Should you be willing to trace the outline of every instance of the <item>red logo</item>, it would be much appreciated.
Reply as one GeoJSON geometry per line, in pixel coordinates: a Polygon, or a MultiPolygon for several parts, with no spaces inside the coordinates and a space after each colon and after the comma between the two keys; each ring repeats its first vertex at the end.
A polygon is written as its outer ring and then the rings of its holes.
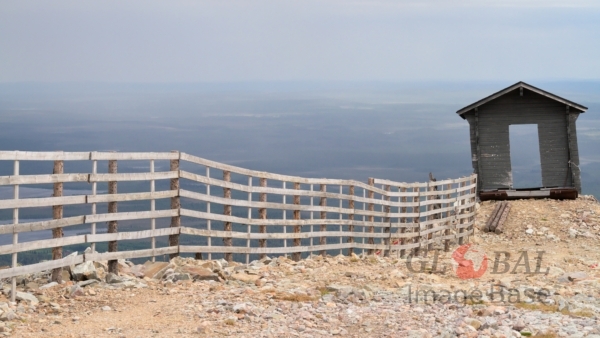
{"type": "Polygon", "coordinates": [[[476,245],[466,244],[457,248],[452,254],[453,262],[453,267],[457,276],[462,279],[472,279],[481,277],[487,269],[488,265],[488,259],[484,251],[476,245]]]}

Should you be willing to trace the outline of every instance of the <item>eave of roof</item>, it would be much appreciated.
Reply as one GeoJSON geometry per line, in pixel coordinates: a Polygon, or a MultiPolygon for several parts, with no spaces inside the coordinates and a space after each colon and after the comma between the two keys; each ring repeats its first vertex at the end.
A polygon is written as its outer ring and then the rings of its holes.
{"type": "Polygon", "coordinates": [[[463,119],[466,118],[462,115],[468,112],[507,93],[519,88],[524,88],[569,106],[579,110],[584,113],[588,108],[576,103],[553,94],[528,84],[521,81],[517,83],[499,91],[487,97],[482,99],[459,110],[457,112],[463,119]]]}

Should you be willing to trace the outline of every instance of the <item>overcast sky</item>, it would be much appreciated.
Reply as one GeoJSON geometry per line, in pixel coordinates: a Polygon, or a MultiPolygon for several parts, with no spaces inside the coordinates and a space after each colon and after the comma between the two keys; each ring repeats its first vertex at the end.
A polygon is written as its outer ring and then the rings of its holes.
{"type": "Polygon", "coordinates": [[[327,0],[309,1],[216,1],[182,0],[160,1],[0,1],[0,82],[33,81],[174,82],[273,81],[307,80],[316,81],[424,81],[521,80],[600,79],[600,1],[573,0],[467,1],[377,1],[327,0]]]}

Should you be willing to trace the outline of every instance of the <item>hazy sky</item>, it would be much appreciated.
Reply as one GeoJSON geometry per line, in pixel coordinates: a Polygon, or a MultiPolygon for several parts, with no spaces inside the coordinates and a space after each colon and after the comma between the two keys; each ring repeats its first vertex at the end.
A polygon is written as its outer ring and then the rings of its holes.
{"type": "Polygon", "coordinates": [[[0,82],[31,81],[184,82],[238,81],[341,80],[428,81],[497,80],[600,79],[600,1],[573,0],[467,1],[434,0],[430,1],[343,0],[268,1],[182,0],[160,1],[0,1],[0,82]]]}

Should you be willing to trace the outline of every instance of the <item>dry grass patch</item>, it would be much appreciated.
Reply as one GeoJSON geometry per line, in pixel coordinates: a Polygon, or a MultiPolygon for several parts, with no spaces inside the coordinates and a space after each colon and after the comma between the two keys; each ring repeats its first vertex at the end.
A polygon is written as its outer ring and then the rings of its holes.
{"type": "Polygon", "coordinates": [[[595,313],[591,311],[586,309],[582,309],[578,311],[574,312],[569,311],[565,308],[559,311],[557,305],[538,304],[528,303],[516,303],[512,304],[517,308],[533,311],[552,312],[559,312],[565,315],[576,317],[584,317],[591,318],[595,317],[595,313]]]}
{"type": "Polygon", "coordinates": [[[295,294],[279,292],[272,297],[275,299],[287,301],[298,302],[310,302],[316,300],[316,298],[307,295],[295,294]]]}
{"type": "Polygon", "coordinates": [[[534,304],[535,303],[514,303],[516,304],[512,304],[517,308],[533,311],[538,310],[538,311],[547,312],[557,312],[559,308],[555,305],[550,305],[538,303],[534,304]]]}

